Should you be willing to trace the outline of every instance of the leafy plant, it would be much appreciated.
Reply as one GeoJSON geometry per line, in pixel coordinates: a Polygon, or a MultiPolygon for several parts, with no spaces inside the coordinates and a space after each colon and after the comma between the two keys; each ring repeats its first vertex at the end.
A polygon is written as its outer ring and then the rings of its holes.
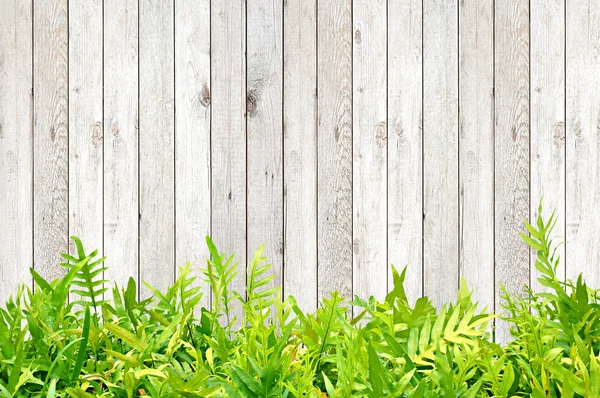
{"type": "Polygon", "coordinates": [[[260,247],[247,265],[245,294],[234,291],[231,286],[239,268],[233,257],[219,252],[212,241],[206,238],[211,257],[202,271],[211,288],[212,308],[199,308],[203,294],[188,263],[180,269],[175,283],[163,291],[146,284],[153,296],[140,302],[135,280],[130,279],[125,287],[108,287],[102,275],[106,269],[96,251],[87,254],[78,238],[73,238],[77,255],[64,255],[67,275],[50,283],[32,269],[36,289],[21,285],[0,311],[0,397],[393,397],[600,397],[600,313],[599,292],[587,286],[581,276],[575,282],[557,277],[556,270],[560,260],[551,233],[556,220],[554,214],[544,222],[541,205],[534,224],[525,223],[528,233],[521,236],[537,254],[536,268],[541,272],[540,283],[548,289],[538,294],[527,288],[519,295],[503,294],[507,315],[502,319],[475,304],[463,280],[456,301],[436,309],[425,296],[410,303],[403,288],[406,271],[392,268],[393,287],[384,300],[355,297],[350,303],[336,292],[329,293],[314,313],[304,312],[292,297],[283,298],[279,289],[271,285],[274,277],[260,247]],[[510,323],[513,340],[502,346],[491,341],[493,320],[510,323]],[[240,319],[234,315],[234,307],[242,310],[240,319]],[[353,319],[351,309],[359,312],[353,319]]]}

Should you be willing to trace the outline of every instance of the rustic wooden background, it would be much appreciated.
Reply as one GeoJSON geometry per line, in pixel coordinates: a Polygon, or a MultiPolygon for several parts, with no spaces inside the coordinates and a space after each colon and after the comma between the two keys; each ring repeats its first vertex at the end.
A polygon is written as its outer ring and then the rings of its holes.
{"type": "MultiPolygon", "coordinates": [[[[383,296],[392,279],[388,264],[409,265],[406,286],[412,298],[425,293],[438,303],[455,297],[460,277],[465,277],[482,304],[499,309],[499,283],[515,291],[536,278],[531,254],[519,238],[523,218],[534,217],[541,196],[547,210],[558,209],[557,233],[571,242],[561,251],[563,262],[559,273],[573,277],[582,271],[592,285],[600,285],[600,0],[319,0],[0,0],[0,296],[5,299],[20,279],[30,284],[29,266],[50,279],[62,275],[58,253],[68,250],[68,236],[76,235],[108,256],[108,279],[124,282],[130,275],[164,288],[187,260],[200,267],[208,255],[203,236],[211,234],[221,250],[235,254],[242,264],[262,242],[284,294],[294,294],[305,309],[317,306],[317,298],[336,288],[347,296],[383,296]]],[[[241,291],[244,278],[243,268],[234,283],[241,291]]]]}

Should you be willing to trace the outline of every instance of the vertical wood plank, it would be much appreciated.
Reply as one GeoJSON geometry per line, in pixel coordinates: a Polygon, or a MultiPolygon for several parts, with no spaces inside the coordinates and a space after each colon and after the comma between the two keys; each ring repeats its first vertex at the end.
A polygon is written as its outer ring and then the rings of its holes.
{"type": "MultiPolygon", "coordinates": [[[[523,220],[529,218],[529,141],[529,0],[510,0],[495,3],[495,99],[495,234],[496,238],[495,253],[496,310],[501,312],[501,296],[498,286],[503,284],[510,293],[522,292],[523,286],[529,282],[529,250],[518,235],[524,230],[523,220]]],[[[501,321],[496,328],[496,342],[505,342],[509,337],[508,326],[501,321]]]]}
{"type": "MultiPolygon", "coordinates": [[[[423,242],[422,237],[423,218],[422,177],[422,110],[423,89],[422,70],[423,66],[422,49],[423,40],[422,19],[422,0],[389,0],[388,5],[388,195],[388,262],[395,265],[399,272],[404,266],[408,266],[405,282],[405,288],[408,296],[412,301],[422,295],[423,242]]],[[[388,287],[392,288],[393,280],[388,272],[388,287]]]]}
{"type": "Polygon", "coordinates": [[[139,233],[138,222],[139,218],[138,193],[138,16],[138,0],[104,0],[104,223],[104,247],[107,258],[106,263],[109,267],[104,276],[109,280],[124,286],[130,276],[138,280],[138,245],[139,233]]]}
{"type": "Polygon", "coordinates": [[[211,132],[212,228],[213,239],[218,249],[230,255],[235,253],[235,258],[240,264],[237,275],[233,283],[233,289],[243,295],[245,291],[246,239],[246,131],[245,127],[246,105],[245,33],[246,29],[245,3],[237,0],[212,0],[211,5],[211,68],[212,90],[211,102],[212,112],[211,132]]]}
{"type": "MultiPolygon", "coordinates": [[[[549,1],[531,0],[530,5],[531,24],[530,77],[531,134],[530,155],[531,178],[530,185],[530,220],[536,220],[539,200],[543,197],[544,217],[549,217],[552,211],[556,210],[557,223],[554,230],[554,235],[565,239],[565,108],[565,22],[564,1],[558,0],[549,1]]],[[[534,265],[537,258],[536,251],[530,251],[531,258],[530,285],[536,291],[548,290],[538,282],[539,272],[534,265]]],[[[564,245],[561,245],[557,252],[561,259],[561,263],[557,271],[561,278],[565,276],[564,255],[564,245]]]]}
{"type": "MultiPolygon", "coordinates": [[[[69,235],[79,237],[88,252],[98,249],[100,257],[103,251],[103,79],[102,49],[103,45],[103,5],[101,0],[93,0],[84,2],[72,2],[69,7],[69,182],[69,235]]],[[[70,249],[71,253],[77,253],[73,243],[70,249]]]]}
{"type": "Polygon", "coordinates": [[[285,265],[283,287],[285,295],[293,295],[302,309],[309,312],[317,308],[317,140],[317,47],[317,30],[316,0],[310,1],[289,1],[284,3],[284,74],[283,78],[284,90],[284,203],[284,261],[285,265]]]}
{"type": "Polygon", "coordinates": [[[460,276],[464,277],[470,290],[473,290],[473,298],[483,307],[494,308],[494,104],[493,3],[485,0],[470,2],[461,2],[459,8],[459,135],[460,225],[459,242],[460,276]]]}
{"type": "Polygon", "coordinates": [[[352,297],[352,56],[352,0],[341,0],[334,2],[318,2],[318,9],[318,184],[318,296],[322,297],[337,289],[344,297],[352,297]]]}
{"type": "MultiPolygon", "coordinates": [[[[164,289],[174,281],[174,205],[174,146],[175,142],[174,131],[174,24],[173,1],[140,0],[139,52],[140,88],[140,131],[139,146],[140,190],[139,194],[140,212],[140,279],[158,288],[164,289]]],[[[142,289],[146,295],[147,290],[142,289]]]]}
{"type": "Polygon", "coordinates": [[[455,299],[458,286],[458,175],[458,41],[457,1],[441,2],[433,0],[425,0],[424,5],[423,48],[423,77],[424,81],[423,142],[424,202],[423,214],[424,276],[424,294],[431,298],[436,305],[455,299]]]}
{"type": "Polygon", "coordinates": [[[33,265],[32,218],[32,110],[32,2],[15,0],[0,2],[0,14],[3,20],[0,24],[0,63],[2,71],[0,75],[0,225],[4,226],[0,241],[0,305],[4,305],[9,296],[16,293],[18,283],[32,284],[28,269],[33,265]]]}
{"type": "Polygon", "coordinates": [[[175,7],[175,100],[177,108],[175,123],[176,131],[175,159],[176,167],[176,265],[183,266],[188,260],[193,268],[197,284],[202,286],[204,294],[201,305],[208,307],[210,302],[210,292],[206,283],[202,282],[204,275],[197,270],[205,267],[209,254],[204,238],[211,233],[210,136],[211,95],[210,88],[210,0],[195,1],[189,0],[176,0],[175,7]]]}
{"type": "Polygon", "coordinates": [[[387,290],[387,114],[387,69],[386,65],[387,47],[387,2],[383,0],[375,0],[367,2],[354,2],[353,14],[353,172],[353,294],[363,298],[374,296],[380,299],[384,298],[387,290]]]}
{"type": "Polygon", "coordinates": [[[68,211],[68,10],[67,0],[36,1],[34,3],[34,70],[33,74],[34,86],[34,189],[33,194],[34,208],[33,233],[34,247],[34,267],[41,276],[50,280],[57,278],[64,274],[64,270],[59,264],[61,260],[60,254],[68,251],[69,216],[68,211]]]}
{"type": "Polygon", "coordinates": [[[272,285],[281,286],[282,279],[284,246],[283,237],[283,193],[282,114],[282,40],[283,1],[255,0],[247,3],[247,197],[247,256],[251,260],[255,250],[262,244],[266,245],[264,254],[273,266],[269,272],[276,274],[272,285]]]}
{"type": "Polygon", "coordinates": [[[567,168],[567,192],[566,215],[567,227],[566,238],[569,243],[566,245],[567,277],[574,279],[582,272],[589,286],[598,286],[600,282],[600,275],[598,271],[600,264],[600,237],[598,233],[600,222],[600,213],[598,209],[600,197],[600,99],[597,95],[600,91],[600,32],[600,8],[591,1],[567,1],[566,22],[566,66],[567,152],[566,156],[567,168]]]}

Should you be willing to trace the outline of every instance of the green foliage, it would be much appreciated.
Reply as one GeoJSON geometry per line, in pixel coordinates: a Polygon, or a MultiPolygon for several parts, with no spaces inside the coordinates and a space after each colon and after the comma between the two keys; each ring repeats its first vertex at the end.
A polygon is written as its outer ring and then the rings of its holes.
{"type": "Polygon", "coordinates": [[[220,253],[208,237],[207,242],[211,256],[202,272],[211,288],[212,308],[198,308],[203,294],[189,264],[180,268],[176,282],[164,292],[146,284],[153,296],[140,302],[136,282],[132,278],[124,288],[105,286],[103,258],[97,259],[97,251],[87,254],[78,238],[73,238],[77,255],[64,255],[67,276],[49,283],[32,269],[35,290],[22,285],[0,310],[0,397],[389,397],[600,397],[600,307],[598,291],[588,287],[580,276],[575,282],[557,277],[556,270],[560,260],[550,234],[556,221],[554,214],[545,223],[540,206],[534,225],[526,224],[527,233],[521,237],[537,254],[536,264],[545,292],[535,293],[526,287],[522,295],[503,294],[506,316],[501,319],[484,309],[479,311],[463,281],[456,301],[436,309],[426,297],[410,302],[403,288],[405,273],[392,268],[393,288],[383,300],[355,298],[349,303],[335,291],[323,299],[314,313],[303,312],[293,297],[281,298],[280,290],[271,286],[274,276],[261,247],[247,265],[245,293],[237,293],[231,286],[239,268],[233,257],[220,253]],[[503,347],[491,341],[493,322],[510,322],[512,340],[503,347]],[[241,309],[241,319],[235,319],[233,308],[241,309]]]}
{"type": "Polygon", "coordinates": [[[103,286],[108,281],[100,279],[107,268],[102,266],[105,258],[95,259],[98,253],[97,249],[88,255],[86,255],[82,244],[79,238],[75,237],[70,237],[76,246],[77,254],[77,258],[68,254],[62,254],[62,257],[68,261],[60,265],[70,270],[76,269],[77,270],[70,284],[70,293],[81,296],[81,300],[73,302],[85,306],[89,303],[97,313],[98,307],[103,303],[102,296],[108,289],[103,286]],[[78,267],[79,263],[82,266],[78,267]]]}

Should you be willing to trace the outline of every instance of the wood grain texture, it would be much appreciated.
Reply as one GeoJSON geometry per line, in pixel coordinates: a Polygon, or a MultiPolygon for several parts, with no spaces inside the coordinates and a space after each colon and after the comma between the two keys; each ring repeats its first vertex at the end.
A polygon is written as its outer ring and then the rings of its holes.
{"type": "Polygon", "coordinates": [[[423,214],[424,269],[423,282],[425,295],[429,296],[436,305],[455,299],[458,288],[458,267],[459,263],[458,232],[458,50],[458,38],[457,1],[449,2],[430,0],[424,0],[423,53],[424,108],[423,119],[423,175],[424,197],[423,214]]]}
{"type": "Polygon", "coordinates": [[[566,158],[567,166],[566,241],[571,242],[566,245],[567,277],[574,279],[582,272],[589,286],[600,286],[600,275],[598,271],[600,264],[600,237],[597,230],[600,225],[600,212],[597,207],[600,200],[600,100],[598,96],[600,90],[600,26],[597,22],[600,18],[600,7],[592,2],[578,0],[567,2],[566,19],[566,105],[567,115],[566,158]]]}
{"type": "MultiPolygon", "coordinates": [[[[148,283],[157,288],[163,289],[173,283],[175,275],[174,263],[175,259],[175,212],[174,147],[175,143],[174,124],[174,24],[173,1],[140,0],[139,35],[139,65],[140,108],[139,165],[140,245],[140,280],[148,283]]],[[[145,295],[149,293],[146,289],[142,289],[145,295]]]]}
{"type": "Polygon", "coordinates": [[[334,2],[319,2],[318,9],[318,174],[318,296],[322,297],[337,289],[345,297],[352,297],[352,118],[352,21],[350,0],[342,0],[334,2]]]}
{"type": "MultiPolygon", "coordinates": [[[[600,222],[600,137],[600,49],[600,12],[593,2],[552,0],[461,1],[457,0],[340,0],[336,1],[150,0],[30,1],[0,0],[0,185],[0,224],[6,228],[0,239],[0,301],[19,280],[30,281],[26,268],[32,264],[48,280],[61,276],[60,253],[69,250],[68,234],[80,235],[87,249],[102,248],[108,257],[106,277],[123,285],[130,276],[163,288],[177,276],[176,266],[191,260],[197,274],[208,254],[203,237],[211,233],[220,251],[234,253],[241,264],[233,288],[244,295],[247,258],[263,242],[285,294],[294,294],[303,309],[315,309],[319,298],[337,288],[344,296],[382,296],[392,283],[387,263],[408,267],[406,289],[411,300],[425,293],[437,304],[454,299],[461,275],[481,303],[502,311],[499,283],[515,293],[528,283],[539,289],[533,255],[519,237],[525,219],[535,218],[540,196],[544,198],[545,217],[557,208],[556,235],[567,235],[559,273],[575,279],[582,271],[591,285],[600,283],[600,240],[595,232],[600,222]]],[[[507,328],[500,322],[496,338],[500,343],[508,338],[507,328]]],[[[205,295],[203,305],[210,305],[210,294],[205,295]]]]}
{"type": "Polygon", "coordinates": [[[308,311],[316,309],[317,305],[317,115],[317,61],[316,57],[317,29],[316,0],[310,1],[289,1],[284,4],[285,33],[284,38],[284,73],[283,77],[284,91],[283,117],[284,123],[284,248],[284,261],[285,265],[283,287],[285,295],[294,295],[301,309],[308,311]]]}
{"type": "Polygon", "coordinates": [[[198,285],[202,286],[204,294],[201,304],[207,308],[210,304],[210,291],[207,284],[203,282],[204,276],[198,269],[205,267],[209,254],[204,238],[211,233],[210,138],[211,97],[210,60],[210,0],[195,1],[187,0],[176,0],[175,5],[175,100],[177,111],[175,115],[176,139],[175,147],[176,187],[175,197],[176,201],[176,263],[178,267],[190,261],[198,285]]]}
{"type": "MultiPolygon", "coordinates": [[[[531,175],[530,188],[530,220],[536,220],[539,200],[543,198],[544,218],[548,218],[553,210],[556,210],[557,222],[553,235],[561,237],[555,242],[565,238],[565,156],[566,152],[565,139],[565,10],[564,1],[556,0],[551,1],[533,0],[530,3],[530,47],[530,96],[531,127],[530,160],[531,175]]],[[[536,291],[549,290],[536,280],[541,275],[534,265],[538,255],[533,249],[530,253],[531,257],[530,285],[536,291]]],[[[557,271],[561,278],[565,276],[564,255],[565,245],[561,245],[557,252],[561,259],[561,263],[557,271]]]]}
{"type": "Polygon", "coordinates": [[[105,274],[106,278],[119,284],[125,284],[130,277],[138,279],[139,266],[138,247],[139,232],[138,179],[138,50],[138,0],[104,0],[104,173],[104,247],[107,258],[106,263],[109,268],[105,274]]]}
{"type": "Polygon", "coordinates": [[[33,201],[34,215],[33,226],[34,256],[34,267],[41,276],[50,280],[60,277],[66,272],[59,264],[61,260],[60,254],[68,251],[69,218],[68,211],[68,57],[68,19],[67,0],[37,1],[33,3],[34,11],[33,33],[34,69],[33,75],[34,87],[34,153],[33,201]]]}
{"type": "Polygon", "coordinates": [[[283,40],[282,36],[283,2],[267,0],[256,0],[247,3],[247,17],[250,22],[247,27],[247,211],[247,255],[250,260],[261,243],[265,245],[265,255],[273,266],[269,272],[276,275],[271,286],[281,286],[283,269],[284,242],[283,237],[283,192],[282,111],[283,105],[282,92],[283,40]]]}
{"type": "Polygon", "coordinates": [[[465,278],[468,287],[473,290],[473,297],[483,307],[494,308],[494,72],[493,36],[494,30],[493,3],[485,0],[471,2],[461,2],[459,8],[459,163],[459,178],[460,182],[459,201],[460,216],[459,221],[460,276],[465,278]]]}
{"type": "MultiPolygon", "coordinates": [[[[102,60],[103,36],[103,5],[101,0],[93,0],[84,2],[71,2],[69,8],[69,182],[69,235],[79,237],[84,243],[84,248],[89,252],[97,249],[100,257],[103,252],[103,64],[102,60]]],[[[77,254],[75,245],[71,242],[70,253],[77,254]]]]}
{"type": "Polygon", "coordinates": [[[368,2],[354,3],[353,12],[353,182],[353,294],[366,298],[373,296],[383,300],[387,291],[387,103],[387,29],[387,4],[385,0],[375,0],[368,2]]]}
{"type": "MultiPolygon", "coordinates": [[[[495,255],[496,311],[501,312],[501,295],[498,287],[503,284],[510,293],[522,292],[523,286],[529,282],[529,250],[519,236],[520,232],[525,231],[523,220],[529,217],[529,201],[530,197],[529,180],[529,17],[528,0],[510,0],[495,3],[495,191],[495,255]]],[[[509,336],[507,325],[501,322],[496,326],[496,342],[506,342],[509,336]]]]}
{"type": "MultiPolygon", "coordinates": [[[[423,225],[422,170],[422,110],[423,89],[422,70],[423,66],[422,49],[423,40],[422,21],[422,0],[389,0],[388,5],[388,195],[388,262],[395,265],[398,271],[407,266],[405,288],[409,299],[414,300],[422,295],[423,261],[423,250],[422,229],[423,225]]],[[[388,287],[392,288],[391,272],[388,272],[388,287]]]]}
{"type": "Polygon", "coordinates": [[[235,0],[212,0],[211,5],[211,69],[212,91],[211,100],[212,114],[211,129],[212,235],[217,248],[228,255],[235,254],[235,258],[240,264],[237,275],[233,283],[233,289],[245,295],[246,233],[246,101],[245,37],[246,27],[245,6],[243,2],[235,0]]]}
{"type": "Polygon", "coordinates": [[[27,269],[33,265],[32,216],[32,114],[33,108],[32,95],[32,15],[30,3],[17,0],[0,2],[0,13],[3,17],[0,23],[0,225],[4,226],[0,239],[0,303],[4,303],[9,297],[17,291],[17,284],[23,282],[31,287],[31,278],[27,269]]]}

